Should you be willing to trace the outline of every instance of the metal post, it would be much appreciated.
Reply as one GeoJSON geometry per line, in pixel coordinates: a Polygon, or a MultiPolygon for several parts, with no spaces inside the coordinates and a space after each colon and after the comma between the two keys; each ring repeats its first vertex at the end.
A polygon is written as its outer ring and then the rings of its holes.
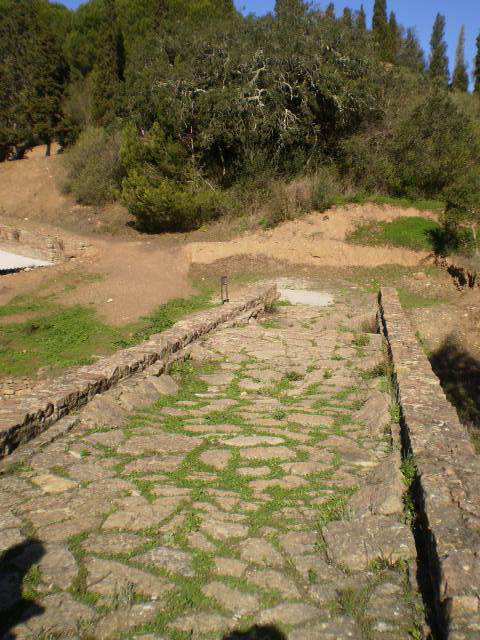
{"type": "Polygon", "coordinates": [[[229,302],[228,285],[228,283],[227,276],[222,276],[221,279],[221,300],[222,304],[229,302]]]}

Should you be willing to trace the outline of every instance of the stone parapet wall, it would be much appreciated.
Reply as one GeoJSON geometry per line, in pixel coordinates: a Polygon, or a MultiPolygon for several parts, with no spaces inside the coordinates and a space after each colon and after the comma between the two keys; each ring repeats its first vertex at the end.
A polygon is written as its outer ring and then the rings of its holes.
{"type": "Polygon", "coordinates": [[[211,310],[195,314],[178,322],[170,329],[150,337],[148,341],[133,347],[118,351],[113,356],[99,358],[96,363],[70,371],[56,379],[36,385],[29,395],[0,399],[0,458],[8,454],[21,444],[27,442],[64,416],[86,404],[96,395],[109,389],[119,382],[152,365],[166,363],[171,359],[172,355],[222,324],[255,316],[278,298],[276,285],[271,285],[248,291],[236,301],[211,310]]]}
{"type": "Polygon", "coordinates": [[[31,232],[11,226],[6,225],[2,223],[0,226],[0,246],[5,249],[30,257],[56,262],[64,260],[66,256],[64,241],[58,237],[49,236],[31,232]]]}
{"type": "Polygon", "coordinates": [[[426,564],[434,596],[437,624],[442,636],[457,640],[480,638],[480,456],[476,455],[466,429],[459,421],[456,411],[446,398],[441,386],[415,336],[414,331],[400,304],[396,289],[383,288],[380,297],[380,314],[392,361],[398,402],[401,410],[404,447],[407,453],[412,453],[417,470],[417,504],[424,547],[427,553],[426,564]]]}

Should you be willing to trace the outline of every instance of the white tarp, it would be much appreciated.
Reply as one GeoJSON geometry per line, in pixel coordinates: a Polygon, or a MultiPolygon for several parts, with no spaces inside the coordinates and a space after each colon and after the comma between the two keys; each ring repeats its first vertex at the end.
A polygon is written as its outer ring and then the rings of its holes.
{"type": "Polygon", "coordinates": [[[0,273],[30,268],[50,266],[53,263],[46,261],[27,257],[7,252],[0,250],[0,273]]]}

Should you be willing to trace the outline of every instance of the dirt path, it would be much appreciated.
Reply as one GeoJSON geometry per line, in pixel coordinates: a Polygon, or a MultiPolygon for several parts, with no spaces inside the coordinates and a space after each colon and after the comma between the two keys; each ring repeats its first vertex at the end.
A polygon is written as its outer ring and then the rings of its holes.
{"type": "Polygon", "coordinates": [[[81,268],[98,279],[86,283],[65,296],[63,300],[65,304],[93,305],[101,317],[110,324],[117,325],[126,324],[148,314],[155,308],[173,298],[187,297],[195,292],[188,278],[189,265],[181,248],[162,249],[157,246],[148,244],[144,241],[132,242],[107,241],[99,240],[93,243],[94,255],[86,261],[82,262],[81,268]]]}
{"type": "Polygon", "coordinates": [[[0,211],[6,224],[13,223],[39,234],[57,235],[68,244],[86,243],[90,248],[70,263],[40,272],[31,272],[2,277],[0,284],[0,304],[7,304],[14,296],[53,292],[59,302],[69,305],[87,305],[96,310],[103,321],[117,325],[129,323],[151,312],[159,305],[175,297],[185,297],[195,292],[188,277],[194,265],[208,267],[202,271],[208,276],[218,277],[216,265],[225,265],[228,274],[228,261],[244,257],[254,265],[262,260],[274,261],[279,264],[313,267],[374,267],[386,264],[415,266],[428,258],[427,254],[400,249],[351,245],[344,241],[347,233],[359,222],[369,220],[391,220],[397,217],[418,215],[418,211],[368,205],[354,205],[336,208],[324,214],[312,214],[304,218],[283,224],[271,231],[255,229],[224,242],[227,222],[223,221],[209,227],[205,235],[202,230],[189,234],[140,235],[127,225],[129,218],[127,212],[117,205],[99,210],[78,205],[58,191],[58,178],[62,171],[62,157],[54,154],[49,158],[44,158],[44,147],[38,147],[28,154],[26,160],[0,163],[0,211]],[[212,240],[207,242],[197,239],[206,236],[212,240]]]}
{"type": "Polygon", "coordinates": [[[184,366],[179,390],[169,377],[134,379],[99,397],[83,412],[81,424],[68,435],[34,453],[21,468],[0,479],[2,552],[9,550],[3,563],[7,597],[2,600],[4,637],[29,638],[47,630],[64,638],[190,638],[203,639],[238,638],[222,634],[254,624],[275,626],[278,639],[299,640],[378,637],[407,638],[418,622],[414,604],[417,596],[406,586],[405,564],[414,560],[415,547],[410,529],[404,523],[399,453],[391,449],[389,437],[389,398],[378,379],[365,380],[361,373],[374,367],[382,357],[380,335],[353,333],[344,324],[346,316],[372,309],[373,295],[349,301],[354,292],[327,309],[302,306],[286,307],[263,323],[219,330],[207,339],[199,356],[211,360],[196,370],[184,366]],[[23,579],[28,594],[31,600],[21,600],[23,579]]]}

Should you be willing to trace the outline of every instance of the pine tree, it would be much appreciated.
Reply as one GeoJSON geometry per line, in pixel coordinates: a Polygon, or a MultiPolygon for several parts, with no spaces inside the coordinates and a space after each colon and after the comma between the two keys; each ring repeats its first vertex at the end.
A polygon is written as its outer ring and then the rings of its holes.
{"type": "Polygon", "coordinates": [[[93,116],[95,121],[101,125],[107,124],[113,120],[118,111],[119,104],[122,91],[123,70],[124,59],[121,35],[117,25],[117,19],[114,0],[105,0],[104,17],[102,28],[98,36],[97,57],[93,72],[93,116]]]}
{"type": "Polygon", "coordinates": [[[423,73],[425,70],[425,56],[415,31],[413,28],[408,28],[400,49],[399,56],[399,64],[408,68],[414,71],[423,73]]]}
{"type": "Polygon", "coordinates": [[[455,66],[452,81],[452,89],[467,93],[469,80],[468,78],[467,67],[465,60],[465,29],[463,24],[460,31],[456,52],[455,61],[455,66]]]}
{"type": "Polygon", "coordinates": [[[385,32],[387,25],[387,11],[386,0],[375,0],[373,13],[372,26],[373,31],[385,32]]]}
{"type": "Polygon", "coordinates": [[[430,42],[431,50],[429,70],[430,76],[438,80],[447,88],[449,80],[449,75],[447,51],[447,46],[445,40],[445,17],[438,13],[434,24],[430,42]]]}
{"type": "Polygon", "coordinates": [[[477,48],[475,57],[473,77],[474,77],[474,89],[475,93],[480,94],[480,33],[476,40],[476,48],[477,48]]]}
{"type": "Polygon", "coordinates": [[[356,23],[357,28],[361,33],[365,33],[367,28],[366,25],[366,14],[364,9],[363,4],[362,4],[359,11],[357,12],[356,23]]]}
{"type": "Polygon", "coordinates": [[[353,21],[351,8],[345,7],[343,13],[342,20],[345,25],[349,27],[353,27],[353,21]]]}

